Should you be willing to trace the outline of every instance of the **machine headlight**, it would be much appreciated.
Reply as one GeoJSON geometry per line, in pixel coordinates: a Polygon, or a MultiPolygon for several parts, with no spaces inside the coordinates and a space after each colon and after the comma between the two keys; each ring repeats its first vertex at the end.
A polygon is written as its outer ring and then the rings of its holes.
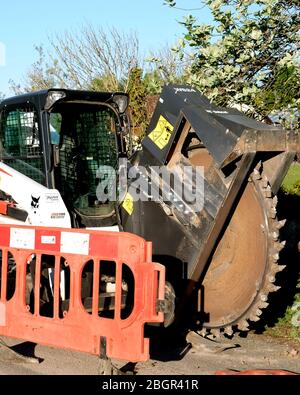
{"type": "Polygon", "coordinates": [[[66,97],[66,93],[62,91],[50,91],[48,94],[46,101],[45,108],[47,110],[51,108],[55,102],[62,99],[66,97]]]}
{"type": "Polygon", "coordinates": [[[129,100],[128,96],[119,94],[115,94],[113,97],[113,101],[118,107],[120,113],[123,114],[127,109],[129,104],[129,100]]]}

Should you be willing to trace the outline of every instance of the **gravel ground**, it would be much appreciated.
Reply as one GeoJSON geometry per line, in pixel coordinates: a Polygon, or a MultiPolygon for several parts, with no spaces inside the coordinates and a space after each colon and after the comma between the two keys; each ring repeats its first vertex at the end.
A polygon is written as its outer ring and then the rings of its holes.
{"type": "MultiPolygon", "coordinates": [[[[144,363],[138,363],[134,368],[137,375],[212,375],[218,370],[228,369],[233,370],[264,369],[282,369],[300,373],[300,341],[290,341],[259,335],[249,334],[246,338],[236,337],[230,340],[223,339],[218,342],[203,338],[191,331],[187,337],[187,342],[180,347],[176,347],[166,344],[153,347],[151,360],[144,363]]],[[[81,353],[41,346],[30,343],[22,343],[6,338],[2,338],[7,344],[27,357],[35,357],[39,360],[26,360],[9,351],[4,347],[0,345],[0,375],[97,375],[99,371],[99,361],[97,357],[81,353]]],[[[117,367],[122,367],[125,362],[113,361],[117,367]]]]}

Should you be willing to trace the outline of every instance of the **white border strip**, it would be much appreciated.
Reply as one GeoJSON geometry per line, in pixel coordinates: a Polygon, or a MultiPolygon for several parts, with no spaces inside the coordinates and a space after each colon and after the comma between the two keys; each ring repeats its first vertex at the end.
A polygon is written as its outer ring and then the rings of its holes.
{"type": "Polygon", "coordinates": [[[89,248],[90,236],[89,234],[85,234],[69,232],[61,232],[61,241],[60,252],[63,253],[79,254],[84,255],[89,255],[89,248]]]}
{"type": "Polygon", "coordinates": [[[10,228],[10,247],[13,248],[20,248],[34,250],[35,248],[35,231],[34,229],[14,228],[10,228]]]}

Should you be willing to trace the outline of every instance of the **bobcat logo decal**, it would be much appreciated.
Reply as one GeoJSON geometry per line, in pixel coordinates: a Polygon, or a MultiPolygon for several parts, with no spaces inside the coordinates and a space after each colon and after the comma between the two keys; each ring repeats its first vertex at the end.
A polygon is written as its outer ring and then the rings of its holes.
{"type": "Polygon", "coordinates": [[[31,195],[32,200],[31,203],[31,207],[34,209],[38,209],[39,207],[39,203],[40,197],[36,198],[31,195]]]}

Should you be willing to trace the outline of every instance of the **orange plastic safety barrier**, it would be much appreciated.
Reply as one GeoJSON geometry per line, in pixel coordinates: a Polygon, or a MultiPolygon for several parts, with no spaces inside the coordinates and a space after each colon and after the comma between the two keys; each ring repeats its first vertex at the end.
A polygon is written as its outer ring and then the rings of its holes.
{"type": "Polygon", "coordinates": [[[104,353],[107,357],[121,359],[134,362],[143,361],[149,359],[149,339],[144,338],[144,323],[163,322],[163,312],[157,312],[157,300],[164,300],[165,273],[163,265],[152,263],[152,244],[133,234],[56,228],[27,227],[0,225],[0,249],[2,253],[1,271],[0,326],[0,335],[21,339],[55,347],[75,350],[99,355],[104,353]],[[113,317],[99,316],[99,302],[101,294],[100,283],[101,268],[104,261],[115,266],[115,296],[113,317]],[[42,264],[45,256],[53,258],[53,309],[52,316],[42,316],[40,302],[42,264]],[[122,293],[123,281],[122,274],[125,267],[132,272],[134,280],[133,307],[128,316],[122,317],[122,293]],[[90,310],[86,309],[82,301],[82,278],[85,265],[93,262],[92,296],[90,310]],[[70,283],[68,309],[60,313],[61,293],[62,261],[69,271],[70,283]],[[30,308],[26,299],[26,277],[33,261],[35,265],[34,281],[32,293],[34,309],[30,308]],[[11,276],[10,270],[16,270],[13,296],[8,294],[8,280],[11,276]]]}

